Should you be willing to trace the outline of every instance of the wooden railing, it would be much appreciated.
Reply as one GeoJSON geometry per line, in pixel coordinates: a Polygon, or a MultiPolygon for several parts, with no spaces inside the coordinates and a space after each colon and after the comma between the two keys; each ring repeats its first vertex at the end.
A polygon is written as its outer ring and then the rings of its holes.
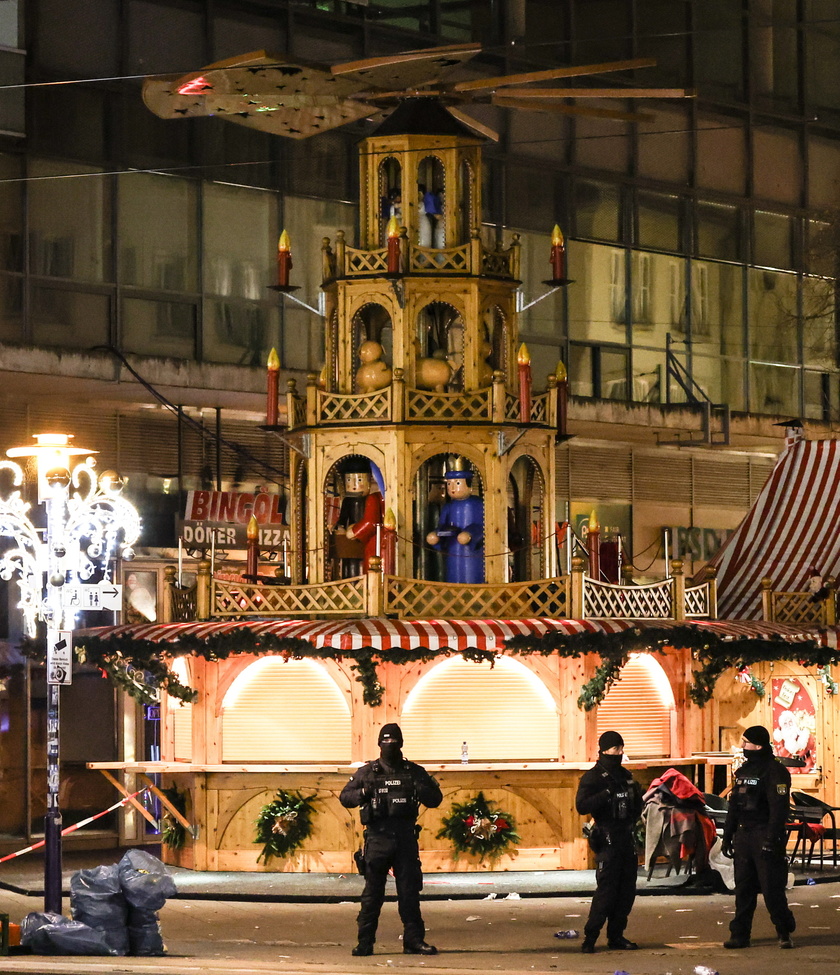
{"type": "Polygon", "coordinates": [[[764,619],[773,622],[796,624],[830,626],[836,625],[838,616],[837,610],[838,594],[836,588],[836,580],[828,577],[825,581],[826,594],[824,598],[815,598],[814,593],[798,591],[794,592],[774,591],[772,578],[763,578],[762,583],[762,607],[764,619]]]}
{"type": "Polygon", "coordinates": [[[560,618],[673,619],[716,618],[716,597],[714,577],[701,586],[685,589],[682,562],[672,561],[672,578],[648,585],[616,585],[599,582],[586,576],[584,559],[574,559],[570,576],[503,584],[457,585],[381,574],[381,562],[374,557],[369,573],[348,579],[309,585],[269,585],[228,578],[211,578],[209,562],[199,562],[194,600],[171,601],[172,621],[261,617],[290,618],[374,617],[411,618],[490,618],[511,619],[541,617],[560,618]]]}

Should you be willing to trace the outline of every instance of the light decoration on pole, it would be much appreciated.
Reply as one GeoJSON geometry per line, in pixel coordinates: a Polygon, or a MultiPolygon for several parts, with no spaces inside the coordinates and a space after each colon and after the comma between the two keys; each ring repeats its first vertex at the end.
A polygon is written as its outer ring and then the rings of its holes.
{"type": "Polygon", "coordinates": [[[135,557],[131,547],[140,535],[140,518],[134,506],[120,496],[125,482],[112,470],[97,474],[92,450],[72,444],[72,434],[37,434],[33,445],[8,449],[8,458],[36,458],[39,503],[46,504],[46,528],[35,527],[30,517],[31,504],[23,498],[25,470],[13,460],[0,461],[0,476],[6,479],[0,491],[0,535],[14,542],[0,557],[0,578],[9,581],[17,576],[26,635],[35,638],[39,621],[47,626],[47,810],[45,820],[45,911],[61,913],[61,814],[58,800],[60,771],[59,688],[72,681],[72,633],[79,611],[106,608],[121,593],[112,580],[113,560],[117,555],[128,561],[135,557]],[[85,458],[70,470],[71,458],[85,458]]]}

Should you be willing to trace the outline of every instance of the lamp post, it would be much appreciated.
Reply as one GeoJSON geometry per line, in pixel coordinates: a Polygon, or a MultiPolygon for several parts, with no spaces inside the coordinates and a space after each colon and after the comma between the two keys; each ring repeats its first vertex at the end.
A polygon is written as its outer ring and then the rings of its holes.
{"type": "Polygon", "coordinates": [[[35,457],[38,480],[38,502],[46,505],[46,529],[37,528],[29,518],[30,504],[23,499],[24,471],[14,460],[0,461],[0,474],[5,470],[7,479],[0,492],[0,535],[15,542],[0,558],[0,578],[9,581],[17,575],[26,634],[35,638],[39,620],[47,630],[47,727],[46,731],[47,807],[45,818],[45,911],[61,913],[62,896],[60,782],[60,686],[72,682],[72,630],[78,613],[82,610],[119,608],[121,591],[111,580],[112,560],[118,551],[127,561],[135,557],[131,547],[140,534],[140,518],[135,508],[120,496],[124,481],[112,470],[97,475],[91,450],[73,445],[68,434],[37,434],[33,445],[8,449],[8,458],[35,457]],[[86,458],[70,470],[71,458],[86,458]]]}

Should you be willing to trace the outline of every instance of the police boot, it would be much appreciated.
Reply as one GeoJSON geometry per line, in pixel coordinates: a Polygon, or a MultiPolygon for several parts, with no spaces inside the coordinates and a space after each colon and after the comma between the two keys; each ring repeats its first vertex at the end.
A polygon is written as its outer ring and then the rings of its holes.
{"type": "Polygon", "coordinates": [[[373,947],[372,943],[364,942],[359,942],[351,951],[352,956],[369,956],[373,954],[373,947]]]}
{"type": "Polygon", "coordinates": [[[405,954],[433,955],[437,955],[437,948],[423,941],[403,945],[405,954]]]}

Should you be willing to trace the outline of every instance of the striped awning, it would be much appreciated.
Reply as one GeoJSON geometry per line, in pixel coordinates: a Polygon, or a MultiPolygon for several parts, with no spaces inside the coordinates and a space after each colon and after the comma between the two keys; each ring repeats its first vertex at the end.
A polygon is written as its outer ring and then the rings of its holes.
{"type": "Polygon", "coordinates": [[[236,634],[242,641],[242,651],[247,653],[250,640],[256,644],[263,636],[306,640],[316,648],[347,652],[369,648],[376,650],[405,649],[448,650],[458,652],[468,650],[501,651],[512,637],[540,637],[549,634],[611,634],[632,630],[684,628],[708,629],[722,639],[781,639],[790,642],[814,641],[823,646],[837,647],[840,628],[831,628],[736,620],[701,621],[592,619],[444,620],[399,620],[372,618],[353,620],[294,620],[258,619],[158,624],[134,624],[76,631],[74,638],[83,644],[85,637],[106,640],[118,638],[176,645],[186,638],[211,641],[217,637],[236,634]]]}
{"type": "Polygon", "coordinates": [[[761,579],[767,576],[772,580],[774,590],[784,592],[804,592],[813,566],[825,577],[840,574],[840,440],[799,440],[784,451],[748,514],[709,565],[717,567],[719,616],[723,618],[756,620],[761,617],[761,579]]]}

